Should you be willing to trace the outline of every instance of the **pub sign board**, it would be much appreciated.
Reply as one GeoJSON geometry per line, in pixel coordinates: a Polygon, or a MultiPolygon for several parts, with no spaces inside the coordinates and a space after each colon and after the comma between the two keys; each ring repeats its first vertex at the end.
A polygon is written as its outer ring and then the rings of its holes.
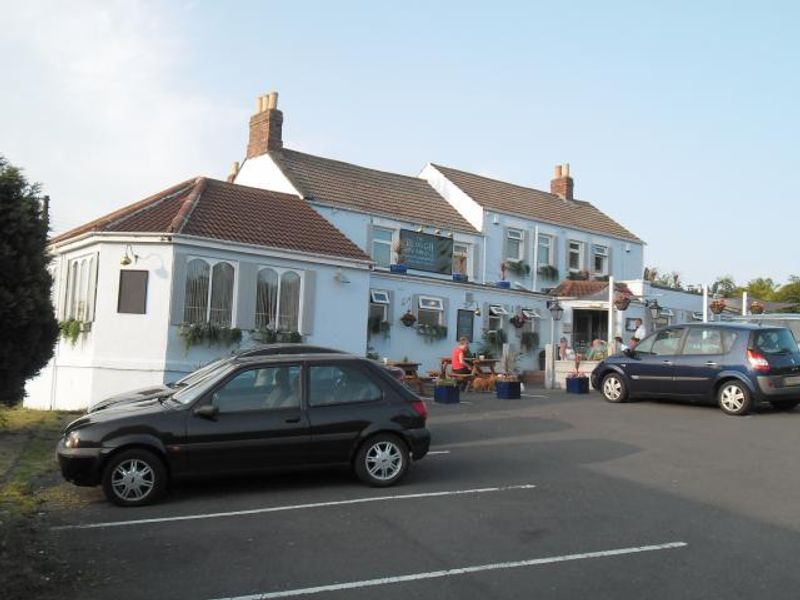
{"type": "Polygon", "coordinates": [[[410,269],[448,275],[452,273],[453,240],[446,237],[400,229],[400,241],[402,248],[404,264],[410,269]]]}

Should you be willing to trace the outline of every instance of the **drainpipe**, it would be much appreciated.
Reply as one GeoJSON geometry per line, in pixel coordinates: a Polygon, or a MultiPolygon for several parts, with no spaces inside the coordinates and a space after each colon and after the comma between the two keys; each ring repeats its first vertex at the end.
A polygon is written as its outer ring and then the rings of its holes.
{"type": "Polygon", "coordinates": [[[538,289],[538,251],[539,229],[538,224],[534,226],[533,253],[533,262],[531,266],[533,273],[533,283],[532,288],[535,293],[538,289]]]}
{"type": "Polygon", "coordinates": [[[607,348],[609,352],[612,347],[613,337],[614,311],[614,277],[609,275],[608,288],[609,291],[608,296],[608,320],[607,343],[607,348]]]}
{"type": "Polygon", "coordinates": [[[484,286],[486,284],[487,262],[487,256],[488,252],[487,243],[487,236],[483,233],[481,237],[483,242],[482,244],[483,248],[482,257],[482,271],[481,282],[484,286]]]}

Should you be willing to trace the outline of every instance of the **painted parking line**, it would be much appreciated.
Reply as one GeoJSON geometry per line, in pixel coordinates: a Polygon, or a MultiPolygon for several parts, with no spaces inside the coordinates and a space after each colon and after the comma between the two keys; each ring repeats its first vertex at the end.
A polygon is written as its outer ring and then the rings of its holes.
{"type": "Polygon", "coordinates": [[[686,547],[688,544],[684,542],[672,542],[661,544],[623,548],[558,556],[554,556],[509,562],[488,564],[443,570],[340,583],[311,587],[269,592],[258,594],[230,597],[216,600],[263,600],[312,595],[321,593],[372,587],[400,583],[457,576],[490,571],[519,568],[590,559],[604,558],[650,552],[662,551],[686,547]]]}
{"type": "Polygon", "coordinates": [[[473,495],[503,492],[517,490],[528,490],[536,488],[533,484],[514,485],[433,492],[359,498],[344,500],[290,505],[224,512],[186,515],[179,516],[95,523],[58,526],[52,527],[51,530],[66,530],[93,529],[140,525],[193,520],[207,519],[250,515],[330,507],[379,502],[394,501],[466,495],[473,495]]]}

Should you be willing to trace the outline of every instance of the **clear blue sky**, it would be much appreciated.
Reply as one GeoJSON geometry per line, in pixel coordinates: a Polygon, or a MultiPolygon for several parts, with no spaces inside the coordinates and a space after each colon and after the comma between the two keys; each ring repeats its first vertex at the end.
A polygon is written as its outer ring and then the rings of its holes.
{"type": "Polygon", "coordinates": [[[645,264],[681,272],[688,283],[711,281],[718,275],[731,274],[740,282],[763,274],[784,282],[790,273],[800,274],[797,246],[800,171],[798,97],[800,90],[800,9],[796,3],[753,2],[486,2],[346,2],[26,3],[0,0],[7,25],[0,34],[0,53],[8,58],[0,100],[0,153],[21,166],[52,196],[56,229],[71,227],[195,174],[224,177],[233,161],[242,158],[256,95],[278,89],[287,147],[415,176],[428,160],[547,190],[555,163],[570,162],[577,196],[589,200],[647,241],[645,264]]]}

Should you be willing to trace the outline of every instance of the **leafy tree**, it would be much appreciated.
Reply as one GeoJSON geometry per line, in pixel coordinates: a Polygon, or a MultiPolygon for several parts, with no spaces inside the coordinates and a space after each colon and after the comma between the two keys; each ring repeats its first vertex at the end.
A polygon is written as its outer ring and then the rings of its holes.
{"type": "Polygon", "coordinates": [[[766,301],[772,301],[778,289],[778,285],[770,278],[761,277],[750,280],[744,289],[751,298],[757,298],[766,301]]]}
{"type": "Polygon", "coordinates": [[[795,275],[791,275],[788,282],[782,286],[775,293],[774,300],[782,303],[793,304],[794,306],[789,310],[793,312],[800,312],[800,276],[795,275]]]}
{"type": "Polygon", "coordinates": [[[47,217],[44,213],[38,185],[28,183],[20,170],[11,165],[0,154],[0,275],[0,389],[0,403],[11,406],[20,402],[23,398],[25,381],[36,375],[52,356],[59,329],[50,296],[52,280],[47,268],[49,257],[46,249],[48,229],[47,217]]]}
{"type": "Polygon", "coordinates": [[[643,275],[643,279],[653,284],[676,289],[684,289],[683,283],[679,272],[675,271],[668,273],[659,273],[658,267],[645,267],[643,275]]]}
{"type": "Polygon", "coordinates": [[[710,286],[709,290],[712,295],[720,295],[729,298],[739,295],[737,286],[734,279],[731,275],[726,275],[717,278],[714,283],[710,286]]]}

